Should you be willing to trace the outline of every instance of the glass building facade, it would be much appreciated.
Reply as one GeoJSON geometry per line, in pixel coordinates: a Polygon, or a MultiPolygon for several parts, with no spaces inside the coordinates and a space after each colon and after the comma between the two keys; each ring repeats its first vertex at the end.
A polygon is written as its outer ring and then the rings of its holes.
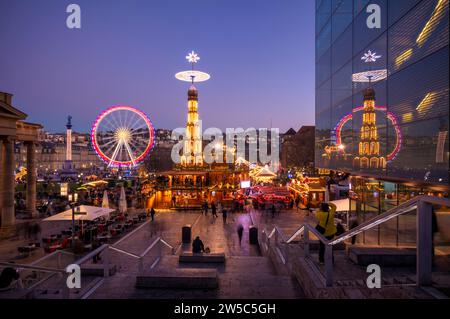
{"type": "MultiPolygon", "coordinates": [[[[449,177],[449,0],[316,0],[316,147],[315,157],[316,167],[350,172],[354,175],[390,181],[434,186],[448,187],[449,177]],[[374,94],[374,108],[368,109],[364,96],[370,86],[374,94]],[[361,57],[368,53],[376,57],[371,63],[361,57]],[[379,160],[371,159],[375,155],[379,160]]],[[[398,185],[391,192],[399,192],[398,185]]],[[[388,185],[383,190],[393,188],[388,185]]]]}
{"type": "MultiPolygon", "coordinates": [[[[449,0],[316,0],[316,129],[315,164],[318,169],[342,171],[351,173],[350,218],[359,224],[400,204],[418,195],[424,194],[448,197],[449,181],[449,0]]],[[[358,241],[371,245],[388,245],[407,246],[416,244],[415,211],[409,214],[398,217],[358,236],[358,241]]],[[[445,224],[442,220],[437,209],[439,224],[445,224]]],[[[450,238],[449,231],[442,237],[450,238]]]]}

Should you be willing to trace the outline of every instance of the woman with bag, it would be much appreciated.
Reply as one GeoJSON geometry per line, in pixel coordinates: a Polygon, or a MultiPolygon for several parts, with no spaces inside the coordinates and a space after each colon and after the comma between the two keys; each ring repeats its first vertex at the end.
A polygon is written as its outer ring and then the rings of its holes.
{"type": "MultiPolygon", "coordinates": [[[[337,230],[334,221],[335,212],[337,208],[335,204],[331,203],[322,203],[320,207],[316,214],[316,218],[318,219],[318,223],[316,229],[328,240],[333,239],[335,235],[337,230]]],[[[324,243],[321,241],[319,241],[319,263],[324,263],[324,259],[325,247],[324,243]]]]}

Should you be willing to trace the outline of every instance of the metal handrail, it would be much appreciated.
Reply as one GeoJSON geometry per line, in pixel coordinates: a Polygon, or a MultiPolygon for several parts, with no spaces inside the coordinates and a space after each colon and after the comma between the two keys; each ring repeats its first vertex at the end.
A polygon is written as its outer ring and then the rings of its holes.
{"type": "Polygon", "coordinates": [[[66,271],[65,270],[57,269],[58,268],[45,267],[33,266],[25,264],[21,264],[4,262],[0,262],[0,266],[7,267],[11,267],[21,269],[26,269],[39,271],[43,272],[56,273],[66,273],[66,271]]]}
{"type": "Polygon", "coordinates": [[[113,246],[109,246],[109,248],[120,253],[122,253],[131,257],[138,259],[141,257],[139,256],[124,250],[117,248],[113,246]]]}
{"type": "Polygon", "coordinates": [[[149,247],[142,253],[141,254],[139,257],[142,258],[146,256],[158,243],[161,239],[161,237],[157,237],[149,247]]]}
{"type": "Polygon", "coordinates": [[[335,245],[362,232],[367,231],[391,219],[403,214],[408,213],[417,208],[418,202],[424,202],[426,203],[450,207],[450,199],[439,198],[430,196],[421,195],[413,198],[390,210],[384,213],[379,215],[372,219],[359,225],[351,230],[346,232],[332,240],[328,240],[313,227],[309,224],[302,224],[289,238],[285,243],[290,243],[299,235],[304,232],[305,227],[316,235],[320,241],[326,245],[335,245]]]}
{"type": "MultiPolygon", "coordinates": [[[[418,211],[417,218],[418,240],[417,250],[431,250],[431,214],[420,213],[426,210],[431,213],[431,205],[437,205],[450,207],[450,199],[421,195],[413,198],[390,210],[346,232],[334,239],[328,240],[310,224],[302,224],[287,240],[283,240],[283,233],[275,226],[268,237],[272,237],[275,233],[279,234],[281,238],[285,243],[290,244],[298,235],[304,234],[305,256],[309,256],[309,232],[313,233],[325,246],[325,260],[326,282],[326,286],[332,286],[333,280],[332,251],[333,246],[347,239],[376,227],[396,217],[410,212],[416,208],[418,211]]],[[[418,284],[431,284],[431,252],[424,252],[422,259],[417,253],[418,265],[417,270],[418,284]]]]}

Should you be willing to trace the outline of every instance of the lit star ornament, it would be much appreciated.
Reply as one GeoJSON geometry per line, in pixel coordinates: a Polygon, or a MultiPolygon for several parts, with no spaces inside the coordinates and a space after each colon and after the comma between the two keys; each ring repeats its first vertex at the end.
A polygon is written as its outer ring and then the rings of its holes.
{"type": "Polygon", "coordinates": [[[189,61],[187,62],[193,63],[197,63],[200,59],[200,58],[197,53],[196,53],[193,51],[187,55],[186,58],[189,61]]]}
{"type": "Polygon", "coordinates": [[[381,58],[381,55],[376,55],[376,53],[370,50],[366,53],[365,53],[361,59],[362,60],[367,63],[376,62],[377,60],[377,59],[381,58]]]}

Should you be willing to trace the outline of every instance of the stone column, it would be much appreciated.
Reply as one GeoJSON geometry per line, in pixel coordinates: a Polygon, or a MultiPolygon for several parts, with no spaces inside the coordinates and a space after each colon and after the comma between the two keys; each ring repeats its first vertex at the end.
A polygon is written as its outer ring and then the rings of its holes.
{"type": "Polygon", "coordinates": [[[26,165],[27,169],[27,184],[26,203],[26,207],[27,211],[33,218],[37,217],[36,202],[36,185],[37,181],[36,170],[36,146],[34,142],[26,142],[27,152],[27,161],[26,165]]]}
{"type": "Polygon", "coordinates": [[[2,176],[0,183],[2,183],[2,209],[1,213],[2,223],[2,229],[9,228],[14,224],[15,220],[14,196],[15,192],[15,185],[14,170],[15,166],[14,153],[14,142],[11,138],[7,138],[3,140],[3,153],[1,166],[2,176]]]}

